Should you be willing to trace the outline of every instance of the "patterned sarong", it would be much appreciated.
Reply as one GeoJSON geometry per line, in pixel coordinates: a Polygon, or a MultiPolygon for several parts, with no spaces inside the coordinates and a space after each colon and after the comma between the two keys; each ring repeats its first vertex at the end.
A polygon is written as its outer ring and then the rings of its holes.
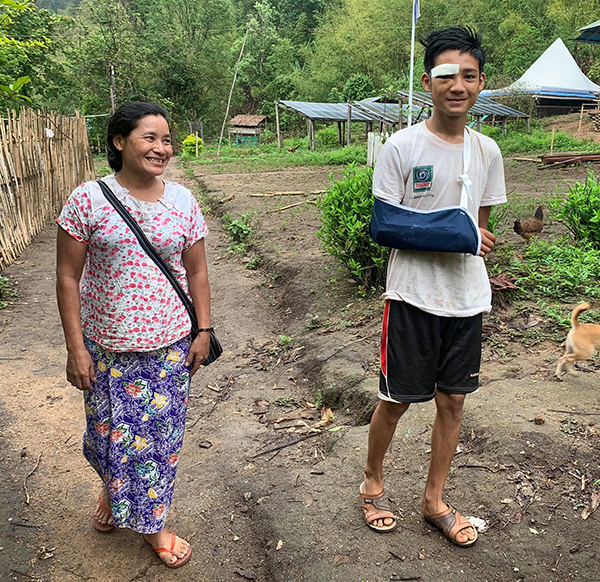
{"type": "Polygon", "coordinates": [[[93,390],[84,392],[87,426],[83,441],[84,456],[108,486],[115,526],[129,528],[140,533],[156,533],[162,529],[171,503],[180,449],[183,442],[190,378],[184,362],[190,347],[190,340],[188,336],[167,347],[150,352],[112,352],[85,338],[85,344],[94,362],[97,378],[93,390]]]}

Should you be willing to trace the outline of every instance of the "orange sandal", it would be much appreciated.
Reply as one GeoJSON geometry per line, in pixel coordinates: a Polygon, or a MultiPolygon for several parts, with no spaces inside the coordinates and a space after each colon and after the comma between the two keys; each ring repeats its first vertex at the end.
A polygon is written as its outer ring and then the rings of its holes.
{"type": "Polygon", "coordinates": [[[460,547],[469,547],[474,545],[478,538],[478,533],[476,529],[467,519],[460,515],[456,509],[452,506],[447,504],[447,509],[439,513],[428,516],[424,515],[426,521],[441,531],[445,538],[452,543],[460,547]],[[458,533],[471,527],[475,533],[475,538],[466,542],[461,542],[457,541],[456,537],[458,533]]]}
{"type": "MultiPolygon", "coordinates": [[[[192,553],[192,549],[190,545],[188,552],[181,558],[178,558],[173,564],[169,564],[161,560],[164,564],[166,566],[170,568],[178,568],[182,566],[190,560],[192,553]]],[[[170,549],[159,547],[153,547],[154,551],[159,554],[162,553],[169,553],[174,556],[173,549],[174,549],[177,537],[172,531],[168,530],[171,536],[171,542],[170,549]]]]}
{"type": "MultiPolygon", "coordinates": [[[[102,533],[107,533],[112,532],[115,528],[114,523],[100,523],[94,515],[92,518],[92,524],[94,528],[98,531],[102,533]]],[[[104,502],[101,493],[98,500],[98,504],[103,512],[111,516],[109,519],[112,519],[112,512],[110,508],[106,506],[104,502]]]]}

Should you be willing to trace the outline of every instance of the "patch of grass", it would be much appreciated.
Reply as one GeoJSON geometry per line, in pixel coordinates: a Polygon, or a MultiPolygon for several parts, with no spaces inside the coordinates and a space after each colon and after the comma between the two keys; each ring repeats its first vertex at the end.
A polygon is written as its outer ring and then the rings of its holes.
{"type": "Polygon", "coordinates": [[[281,407],[285,407],[287,408],[298,405],[294,397],[290,395],[282,395],[275,400],[275,404],[281,407]]]}
{"type": "Polygon", "coordinates": [[[210,172],[214,174],[227,173],[257,172],[305,166],[347,165],[351,163],[366,164],[367,144],[357,144],[342,148],[319,148],[314,151],[310,151],[307,139],[292,138],[284,141],[284,147],[279,149],[275,143],[258,145],[253,147],[225,146],[221,148],[220,157],[216,161],[217,146],[206,146],[202,157],[185,160],[187,164],[198,166],[210,166],[210,172]],[[297,147],[293,152],[287,151],[297,147]]]}
{"type": "Polygon", "coordinates": [[[533,238],[525,249],[522,256],[514,257],[508,269],[511,275],[518,277],[516,284],[529,296],[535,298],[553,298],[568,302],[578,300],[587,297],[600,298],[600,251],[588,245],[579,245],[567,236],[551,242],[533,238]]]}
{"type": "MultiPolygon", "coordinates": [[[[494,139],[498,144],[503,155],[515,153],[536,153],[549,152],[551,146],[552,136],[551,132],[538,128],[532,130],[531,134],[523,133],[515,131],[509,131],[506,136],[502,133],[500,128],[496,127],[483,126],[482,130],[484,134],[494,139]]],[[[553,150],[557,152],[562,151],[593,152],[598,151],[598,145],[590,139],[580,140],[562,131],[555,132],[553,150]]]]}
{"type": "Polygon", "coordinates": [[[0,309],[7,307],[11,302],[17,299],[19,295],[16,286],[18,284],[7,277],[0,275],[0,309]]]}

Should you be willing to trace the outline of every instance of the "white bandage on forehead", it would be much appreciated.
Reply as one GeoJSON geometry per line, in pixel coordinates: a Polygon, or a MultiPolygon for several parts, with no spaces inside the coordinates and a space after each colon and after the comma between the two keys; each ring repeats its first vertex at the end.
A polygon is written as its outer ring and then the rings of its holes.
{"type": "Polygon", "coordinates": [[[458,64],[442,64],[435,67],[431,70],[431,78],[436,77],[454,75],[459,73],[460,68],[458,64]]]}

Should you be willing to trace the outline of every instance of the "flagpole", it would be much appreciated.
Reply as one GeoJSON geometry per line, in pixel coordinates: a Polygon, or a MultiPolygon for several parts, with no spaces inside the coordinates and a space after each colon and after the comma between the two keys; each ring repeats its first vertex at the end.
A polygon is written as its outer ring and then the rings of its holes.
{"type": "Polygon", "coordinates": [[[413,94],[414,61],[415,41],[415,32],[417,16],[417,12],[416,3],[419,0],[413,0],[412,21],[411,44],[410,67],[409,90],[409,99],[408,122],[407,124],[409,128],[412,124],[412,116],[413,94]]]}

